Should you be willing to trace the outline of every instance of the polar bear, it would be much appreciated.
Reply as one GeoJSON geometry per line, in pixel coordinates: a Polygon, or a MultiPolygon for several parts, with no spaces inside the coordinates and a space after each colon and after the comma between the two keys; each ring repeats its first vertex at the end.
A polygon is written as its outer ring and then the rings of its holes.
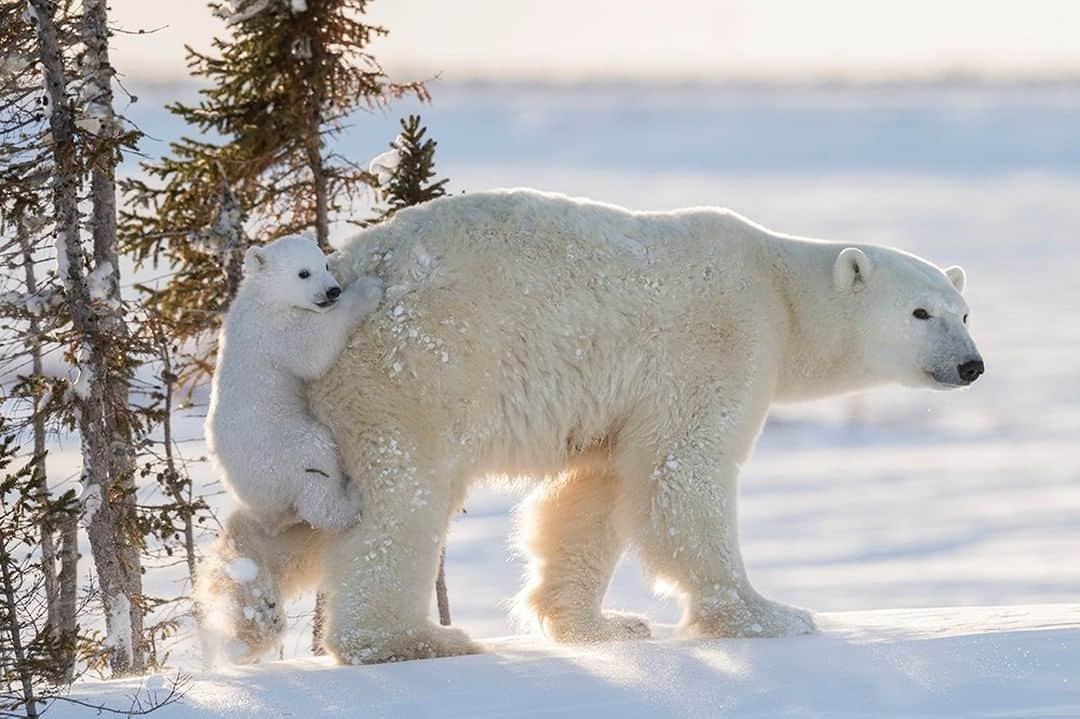
{"type": "MultiPolygon", "coordinates": [[[[587,642],[647,637],[645,618],[603,610],[601,603],[618,558],[631,546],[650,575],[674,589],[684,603],[683,631],[695,637],[775,637],[813,631],[809,613],[765,599],[751,585],[740,553],[737,526],[737,478],[773,403],[806,400],[887,383],[937,389],[967,386],[983,372],[983,362],[969,333],[962,269],[941,269],[913,255],[880,246],[819,241],[774,233],[727,210],[708,209],[645,213],[531,190],[483,192],[435,200],[361,233],[334,260],[341,277],[380,276],[387,286],[383,309],[368,317],[331,370],[312,387],[312,410],[338,440],[344,466],[366,497],[363,520],[326,541],[320,556],[320,587],[329,597],[325,648],[341,662],[374,662],[477,652],[480,648],[458,629],[435,626],[429,619],[432,585],[449,518],[475,483],[489,477],[529,478],[537,484],[524,513],[522,532],[530,569],[520,603],[555,640],[587,642]]],[[[275,578],[284,584],[296,581],[287,569],[275,578]]]]}
{"type": "Polygon", "coordinates": [[[272,532],[302,521],[321,529],[340,529],[354,522],[360,510],[359,486],[348,482],[339,465],[337,449],[329,430],[312,418],[307,407],[306,384],[323,375],[341,352],[355,323],[375,309],[382,296],[381,284],[376,278],[360,277],[343,291],[329,269],[326,257],[312,240],[292,235],[247,251],[244,262],[244,277],[223,323],[205,430],[208,447],[224,483],[235,498],[272,532]]]}

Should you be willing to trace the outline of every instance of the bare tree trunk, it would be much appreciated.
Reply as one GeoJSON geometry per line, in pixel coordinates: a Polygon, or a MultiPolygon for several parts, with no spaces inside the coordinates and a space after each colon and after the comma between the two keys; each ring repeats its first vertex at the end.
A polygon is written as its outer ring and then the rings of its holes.
{"type": "MultiPolygon", "coordinates": [[[[138,551],[126,532],[133,493],[125,484],[134,481],[130,471],[125,476],[114,471],[113,458],[131,454],[130,442],[110,431],[116,427],[114,387],[110,381],[111,339],[107,322],[100,322],[92,302],[85,274],[86,260],[80,238],[77,191],[79,172],[74,136],[74,117],[66,96],[66,80],[51,0],[28,0],[36,19],[39,49],[51,111],[49,117],[54,163],[53,185],[59,274],[65,286],[71,310],[72,326],[78,338],[80,374],[75,387],[83,464],[84,515],[105,606],[107,640],[111,670],[118,675],[142,669],[142,652],[136,641],[142,628],[141,569],[138,551]]],[[[88,25],[101,30],[95,37],[86,37],[89,63],[100,61],[100,43],[107,43],[103,1],[87,0],[85,7],[88,25]]],[[[117,265],[97,267],[108,274],[115,292],[117,265]]],[[[111,250],[101,247],[102,256],[115,259],[115,243],[111,250]]],[[[95,251],[98,243],[98,220],[95,220],[95,251]]],[[[106,292],[105,304],[116,297],[106,292]]],[[[104,220],[115,236],[115,217],[111,226],[104,220]]],[[[115,194],[111,210],[115,211],[115,194]]]]}
{"type": "Polygon", "coordinates": [[[194,588],[196,573],[196,561],[193,520],[192,514],[189,510],[193,499],[189,491],[185,497],[183,477],[177,467],[171,421],[174,405],[175,383],[177,378],[172,364],[168,338],[161,326],[155,325],[154,334],[158,349],[158,355],[162,363],[161,377],[165,390],[162,425],[164,453],[166,468],[166,485],[169,495],[176,504],[185,508],[181,513],[184,525],[183,529],[185,553],[185,558],[189,573],[189,580],[194,588]]]}
{"type": "MultiPolygon", "coordinates": [[[[91,175],[92,226],[94,266],[100,280],[107,283],[97,311],[102,333],[97,347],[102,363],[98,367],[108,367],[107,350],[127,347],[129,338],[123,315],[119,287],[119,269],[117,239],[115,166],[118,154],[113,144],[118,131],[118,123],[113,111],[112,79],[114,74],[108,51],[109,35],[106,0],[83,0],[84,82],[89,94],[86,111],[99,121],[98,141],[93,149],[91,175]]],[[[108,593],[102,577],[107,616],[112,615],[120,625],[113,645],[130,642],[130,670],[139,671],[144,668],[142,581],[139,550],[124,534],[133,526],[135,482],[135,452],[132,440],[132,429],[128,424],[128,380],[123,371],[106,371],[102,375],[105,429],[110,453],[109,462],[113,504],[118,511],[108,527],[101,527],[97,533],[104,549],[115,552],[119,561],[112,565],[120,572],[115,578],[117,593],[108,593]],[[121,593],[126,600],[127,618],[117,616],[125,607],[109,606],[111,597],[114,605],[121,593]]],[[[101,578],[101,566],[94,546],[95,561],[101,578]]],[[[89,533],[92,541],[95,534],[92,521],[89,533]]]]}
{"type": "Polygon", "coordinates": [[[308,163],[311,170],[316,202],[315,225],[317,243],[324,253],[330,253],[332,248],[329,242],[328,189],[328,182],[321,153],[321,146],[320,125],[317,114],[313,119],[308,149],[308,163]]]}
{"type": "MultiPolygon", "coordinates": [[[[40,524],[41,562],[47,605],[47,631],[59,652],[53,659],[54,681],[61,683],[70,682],[73,677],[75,654],[77,575],[77,546],[72,556],[61,562],[62,570],[57,573],[57,548],[55,539],[58,526],[46,521],[40,524]]],[[[46,418],[39,397],[34,396],[31,426],[36,461],[32,482],[43,494],[49,494],[45,461],[46,445],[46,418]]],[[[33,243],[25,224],[25,216],[19,215],[16,230],[22,253],[27,295],[35,295],[38,291],[34,260],[33,243]]],[[[42,344],[42,330],[36,315],[31,314],[28,328],[33,377],[43,377],[42,344]]],[[[59,527],[65,538],[64,546],[66,556],[70,543],[73,547],[77,541],[77,518],[64,514],[59,527]]]]}
{"type": "Polygon", "coordinates": [[[439,567],[436,583],[436,597],[440,623],[443,626],[450,626],[451,620],[447,588],[445,574],[445,560],[446,552],[445,546],[441,549],[439,567]]]}
{"type": "MultiPolygon", "coordinates": [[[[315,226],[317,243],[324,253],[330,253],[332,249],[329,242],[329,195],[328,180],[322,154],[322,110],[324,98],[318,95],[308,98],[309,116],[307,151],[308,163],[312,176],[313,187],[315,195],[315,226]]],[[[322,63],[326,53],[321,41],[317,37],[308,40],[311,54],[308,63],[308,68],[318,68],[322,63]]],[[[313,82],[311,87],[317,87],[319,83],[313,82]]]]}
{"type": "Polygon", "coordinates": [[[22,642],[15,591],[15,579],[11,573],[11,558],[7,550],[7,537],[0,535],[0,580],[2,584],[7,628],[10,640],[12,653],[21,685],[23,701],[26,708],[26,718],[31,719],[38,717],[37,704],[33,688],[33,680],[22,642]]]}
{"type": "Polygon", "coordinates": [[[246,248],[243,226],[244,213],[234,193],[223,168],[219,163],[218,167],[221,178],[221,188],[218,211],[213,230],[218,236],[221,249],[221,258],[226,276],[226,306],[230,304],[235,296],[242,278],[243,259],[246,248]]]}
{"type": "Polygon", "coordinates": [[[61,683],[69,683],[74,680],[75,660],[75,650],[77,638],[78,578],[78,517],[72,513],[64,516],[60,526],[60,570],[58,575],[59,595],[59,606],[58,613],[60,621],[58,635],[62,640],[65,653],[63,657],[61,683]]]}
{"type": "MultiPolygon", "coordinates": [[[[56,549],[54,539],[54,528],[48,523],[42,523],[40,529],[42,556],[41,560],[47,604],[47,623],[49,631],[56,636],[60,625],[58,610],[59,598],[56,565],[56,549]]],[[[45,467],[45,419],[39,397],[35,395],[33,399],[31,426],[34,448],[33,453],[37,461],[33,469],[32,483],[47,495],[48,491],[45,467]]],[[[22,256],[26,294],[33,297],[38,291],[32,239],[26,227],[22,210],[16,220],[16,233],[22,256]]],[[[36,315],[30,312],[28,327],[28,340],[33,377],[43,377],[43,366],[41,348],[41,327],[36,315]]]]}
{"type": "Polygon", "coordinates": [[[314,610],[312,630],[312,653],[317,656],[325,655],[322,643],[325,634],[326,622],[326,594],[319,591],[316,595],[316,601],[314,610]]]}

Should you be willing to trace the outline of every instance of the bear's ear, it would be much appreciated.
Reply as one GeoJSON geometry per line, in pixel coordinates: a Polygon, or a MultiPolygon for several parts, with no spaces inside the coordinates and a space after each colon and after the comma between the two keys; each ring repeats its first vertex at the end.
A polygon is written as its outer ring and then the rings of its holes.
{"type": "Polygon", "coordinates": [[[245,252],[244,261],[244,273],[248,275],[252,274],[264,268],[266,264],[266,256],[263,248],[256,246],[252,246],[245,252]]]}
{"type": "Polygon", "coordinates": [[[834,287],[839,291],[857,291],[868,281],[873,271],[873,266],[869,258],[861,249],[849,247],[842,250],[837,257],[833,270],[834,287]]]}
{"type": "Polygon", "coordinates": [[[959,266],[952,266],[945,269],[945,274],[959,293],[963,294],[966,284],[966,272],[959,266]]]}

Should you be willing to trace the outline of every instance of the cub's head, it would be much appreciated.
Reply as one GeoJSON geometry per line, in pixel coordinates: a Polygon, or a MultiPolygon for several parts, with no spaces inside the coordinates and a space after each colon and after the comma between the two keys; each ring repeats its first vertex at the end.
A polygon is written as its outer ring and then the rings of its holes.
{"type": "Polygon", "coordinates": [[[341,287],[329,271],[328,260],[313,240],[297,236],[286,236],[263,246],[253,246],[246,251],[244,262],[244,288],[255,289],[264,300],[278,306],[287,306],[317,312],[325,312],[335,305],[341,293],[341,287]]]}
{"type": "Polygon", "coordinates": [[[877,380],[910,386],[949,389],[971,385],[984,371],[983,360],[969,332],[970,310],[963,296],[966,279],[964,271],[956,265],[943,270],[913,255],[881,247],[849,248],[840,251],[835,261],[833,275],[835,290],[855,303],[854,321],[857,345],[872,377],[877,380]]]}

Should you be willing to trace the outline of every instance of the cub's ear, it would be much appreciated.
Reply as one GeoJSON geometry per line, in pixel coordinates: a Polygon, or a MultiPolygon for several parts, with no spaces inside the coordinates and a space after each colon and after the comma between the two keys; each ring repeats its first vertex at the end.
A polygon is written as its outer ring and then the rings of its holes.
{"type": "Polygon", "coordinates": [[[861,249],[849,247],[842,250],[837,257],[833,270],[834,287],[839,291],[857,291],[868,281],[873,272],[873,265],[870,259],[861,249]]]}
{"type": "Polygon", "coordinates": [[[244,274],[249,275],[264,269],[267,261],[264,249],[258,246],[252,246],[245,252],[244,261],[244,274]]]}
{"type": "Polygon", "coordinates": [[[963,293],[966,285],[966,272],[959,266],[952,266],[945,269],[945,274],[959,293],[963,293]]]}

